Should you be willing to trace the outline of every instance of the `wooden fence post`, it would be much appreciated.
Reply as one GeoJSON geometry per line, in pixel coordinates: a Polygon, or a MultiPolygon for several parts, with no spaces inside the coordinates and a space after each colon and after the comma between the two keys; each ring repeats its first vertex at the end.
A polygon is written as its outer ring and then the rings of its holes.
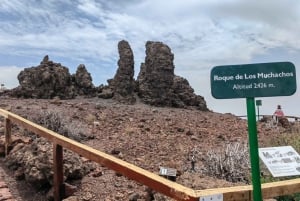
{"type": "Polygon", "coordinates": [[[54,191],[54,200],[57,201],[61,201],[65,196],[65,188],[63,178],[63,147],[55,143],[53,145],[53,156],[54,174],[54,181],[53,185],[54,191]]]}
{"type": "Polygon", "coordinates": [[[9,145],[12,143],[11,133],[12,123],[11,125],[11,120],[7,118],[5,118],[5,156],[9,155],[8,154],[9,145]]]}

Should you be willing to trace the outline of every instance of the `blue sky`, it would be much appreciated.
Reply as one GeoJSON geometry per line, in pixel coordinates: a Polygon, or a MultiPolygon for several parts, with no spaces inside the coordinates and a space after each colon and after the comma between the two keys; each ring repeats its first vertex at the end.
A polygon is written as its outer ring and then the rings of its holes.
{"type": "MultiPolygon", "coordinates": [[[[165,0],[130,0],[126,1],[118,0],[105,1],[101,0],[1,0],[0,5],[0,82],[11,88],[18,85],[17,74],[24,68],[38,65],[46,53],[54,61],[68,67],[73,74],[79,64],[84,64],[92,75],[95,85],[106,84],[106,80],[113,77],[116,71],[118,58],[117,43],[124,38],[129,42],[134,52],[135,60],[135,71],[136,77],[145,56],[145,43],[149,40],[163,42],[170,46],[175,56],[175,73],[188,79],[197,94],[204,96],[210,109],[214,111],[224,113],[228,112],[241,115],[246,113],[245,99],[227,100],[216,100],[211,96],[209,79],[210,71],[214,66],[221,65],[256,63],[282,61],[290,61],[295,64],[298,78],[299,76],[298,67],[300,63],[300,1],[294,0],[226,0],[222,1],[212,0],[165,0]]],[[[281,104],[286,114],[300,116],[300,108],[297,102],[300,98],[299,91],[294,96],[263,98],[261,113],[272,114],[277,104],[281,104]]]]}

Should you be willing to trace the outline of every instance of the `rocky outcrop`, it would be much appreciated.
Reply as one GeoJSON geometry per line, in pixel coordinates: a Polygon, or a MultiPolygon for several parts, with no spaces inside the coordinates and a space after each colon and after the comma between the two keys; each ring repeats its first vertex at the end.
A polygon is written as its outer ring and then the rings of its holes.
{"type": "Polygon", "coordinates": [[[166,45],[160,42],[152,42],[148,41],[146,44],[146,55],[145,62],[146,63],[142,64],[140,73],[138,77],[139,93],[139,97],[147,104],[158,106],[172,106],[175,97],[172,89],[174,74],[174,67],[173,62],[174,56],[170,48],[166,45]]]}
{"type": "Polygon", "coordinates": [[[18,74],[18,78],[20,85],[17,89],[16,94],[17,96],[21,96],[27,98],[43,98],[47,99],[52,98],[56,96],[63,98],[74,98],[75,94],[71,87],[71,76],[67,67],[63,66],[59,63],[55,63],[49,60],[48,56],[45,56],[43,60],[38,67],[34,67],[26,68],[18,74]]]}
{"type": "Polygon", "coordinates": [[[195,95],[193,89],[189,84],[187,80],[174,74],[174,63],[173,65],[174,56],[170,48],[166,45],[160,42],[149,42],[149,40],[146,44],[146,56],[145,63],[142,63],[140,72],[137,80],[138,82],[138,87],[139,97],[147,104],[158,106],[183,107],[190,106],[195,106],[202,110],[207,110],[206,102],[203,97],[195,95]]]}
{"type": "MultiPolygon", "coordinates": [[[[49,188],[53,183],[53,151],[51,151],[53,146],[45,140],[41,138],[36,138],[32,143],[28,144],[22,143],[16,144],[7,157],[6,156],[5,162],[8,168],[14,170],[15,177],[20,180],[24,179],[38,189],[42,189],[49,188]]],[[[91,163],[84,162],[79,156],[70,151],[64,151],[64,179],[69,180],[80,179],[95,168],[91,163]]]]}
{"type": "Polygon", "coordinates": [[[76,74],[72,76],[69,72],[68,68],[52,61],[50,61],[48,55],[46,55],[38,66],[34,67],[26,68],[18,74],[18,78],[20,85],[16,88],[12,90],[12,96],[28,98],[37,98],[50,99],[56,97],[63,99],[68,99],[73,98],[77,95],[84,95],[91,94],[94,88],[90,74],[87,71],[84,65],[80,65],[77,70],[76,74]]]}
{"type": "Polygon", "coordinates": [[[80,95],[89,95],[94,93],[95,92],[95,88],[92,82],[92,78],[90,74],[87,70],[84,64],[80,64],[77,68],[75,75],[73,75],[75,83],[76,88],[78,92],[76,92],[80,95]]]}
{"type": "Polygon", "coordinates": [[[120,102],[132,104],[135,102],[134,93],[135,86],[134,73],[134,58],[132,50],[128,42],[124,40],[123,40],[119,42],[118,46],[118,50],[120,58],[119,57],[118,64],[118,69],[114,77],[110,82],[110,87],[112,88],[113,94],[113,98],[119,101],[120,102]]]}
{"type": "Polygon", "coordinates": [[[50,99],[56,97],[63,99],[70,99],[78,96],[83,96],[92,97],[97,96],[100,98],[110,99],[112,98],[122,103],[134,104],[138,96],[143,103],[158,106],[178,107],[182,108],[191,106],[196,107],[201,110],[208,110],[204,98],[195,94],[193,89],[189,84],[187,80],[174,74],[175,67],[173,62],[174,56],[169,47],[161,42],[148,41],[146,44],[146,55],[145,62],[141,64],[140,72],[136,81],[134,78],[134,57],[132,49],[127,41],[123,40],[118,43],[118,50],[119,54],[118,67],[117,71],[113,79],[107,80],[108,85],[102,85],[95,87],[92,82],[92,77],[83,64],[79,65],[75,74],[70,75],[68,68],[63,66],[59,63],[55,63],[49,60],[49,56],[45,56],[39,66],[24,69],[18,76],[20,86],[12,90],[10,94],[15,97],[34,98],[39,98],[50,99]]]}
{"type": "Polygon", "coordinates": [[[187,106],[195,106],[199,109],[204,111],[208,110],[206,103],[206,102],[202,96],[197,95],[194,93],[194,89],[190,86],[188,80],[187,80],[184,78],[179,76],[175,76],[173,81],[173,85],[172,87],[177,97],[176,100],[178,101],[178,105],[187,106]]]}

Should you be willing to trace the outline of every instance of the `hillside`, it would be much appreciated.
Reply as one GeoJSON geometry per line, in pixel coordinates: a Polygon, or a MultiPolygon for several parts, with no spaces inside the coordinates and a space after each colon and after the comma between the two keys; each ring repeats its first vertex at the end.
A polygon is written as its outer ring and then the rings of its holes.
{"type": "MultiPolygon", "coordinates": [[[[11,111],[31,120],[35,120],[48,113],[55,113],[61,116],[65,124],[78,135],[74,138],[85,144],[134,164],[145,169],[158,174],[160,166],[174,168],[178,171],[176,182],[195,189],[202,189],[238,185],[242,182],[235,183],[211,177],[202,170],[206,168],[204,164],[208,157],[207,152],[225,149],[227,144],[242,144],[248,141],[247,125],[246,121],[231,114],[222,114],[194,109],[186,109],[162,107],[156,107],[143,104],[137,99],[136,105],[125,105],[111,99],[88,98],[90,99],[79,98],[68,100],[54,99],[50,100],[38,99],[18,99],[6,97],[1,97],[0,107],[11,111]],[[195,166],[194,171],[191,164],[191,156],[195,157],[195,166]]],[[[143,186],[99,165],[93,164],[91,171],[80,180],[67,181],[77,187],[75,194],[77,200],[135,200],[138,196],[140,201],[145,200],[169,200],[143,186]]],[[[6,171],[8,182],[14,194],[18,200],[32,200],[32,191],[26,188],[16,187],[20,181],[22,186],[27,185],[26,176],[16,183],[11,177],[16,177],[15,171],[7,169],[7,163],[2,160],[1,165],[6,171]]],[[[284,132],[284,128],[268,128],[265,123],[258,123],[258,130],[260,146],[270,143],[284,132]]],[[[25,131],[14,126],[13,131],[14,136],[23,136],[25,131]]],[[[46,192],[35,193],[35,200],[46,200],[46,192]]],[[[34,141],[36,137],[28,136],[34,141]]]]}

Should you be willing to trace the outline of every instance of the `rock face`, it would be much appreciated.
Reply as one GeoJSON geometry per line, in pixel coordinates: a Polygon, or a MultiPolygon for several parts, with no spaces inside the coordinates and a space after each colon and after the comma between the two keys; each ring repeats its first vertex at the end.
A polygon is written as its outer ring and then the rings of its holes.
{"type": "Polygon", "coordinates": [[[92,82],[92,77],[83,64],[79,65],[75,74],[71,75],[67,67],[62,66],[61,64],[50,61],[48,56],[45,56],[39,66],[24,69],[18,76],[20,86],[14,89],[9,93],[13,96],[28,98],[37,98],[50,99],[56,97],[63,99],[69,99],[74,98],[78,95],[83,96],[93,97],[97,95],[100,98],[110,99],[112,98],[122,103],[131,104],[135,104],[137,95],[143,103],[158,106],[178,107],[182,108],[191,106],[196,107],[201,110],[208,110],[204,98],[195,94],[193,89],[189,84],[187,80],[174,74],[174,56],[169,47],[161,42],[148,41],[146,44],[146,55],[145,62],[141,64],[140,72],[136,81],[134,78],[134,57],[132,49],[127,41],[121,40],[118,45],[119,58],[117,71],[113,79],[108,79],[108,85],[102,85],[95,87],[92,82]]]}
{"type": "Polygon", "coordinates": [[[174,56],[171,52],[170,48],[166,45],[160,42],[152,42],[148,41],[146,44],[146,54],[145,63],[141,65],[141,70],[138,78],[139,88],[139,95],[143,101],[147,104],[158,106],[171,106],[174,98],[174,94],[172,89],[174,74],[174,67],[173,62],[174,56]]]}
{"type": "MultiPolygon", "coordinates": [[[[45,139],[40,138],[36,138],[33,142],[29,144],[19,143],[14,147],[6,158],[5,162],[7,166],[15,172],[15,177],[21,180],[24,179],[38,189],[42,189],[49,188],[53,183],[53,157],[52,144],[48,143],[45,139]]],[[[92,163],[84,163],[82,159],[77,155],[70,151],[64,151],[64,180],[80,179],[88,173],[94,169],[92,163]]]]}
{"type": "Polygon", "coordinates": [[[38,66],[34,67],[26,68],[18,75],[20,86],[16,88],[11,92],[13,96],[28,98],[37,98],[50,99],[54,97],[58,97],[62,99],[68,99],[73,98],[77,95],[85,95],[91,93],[94,87],[92,83],[91,76],[87,71],[84,65],[80,65],[77,70],[76,74],[72,76],[69,72],[68,68],[52,61],[50,61],[48,55],[43,58],[42,62],[38,66]]]}
{"type": "Polygon", "coordinates": [[[131,104],[135,102],[134,93],[135,86],[134,73],[134,58],[132,50],[128,42],[123,40],[119,42],[118,46],[118,50],[120,58],[119,57],[118,64],[118,69],[114,77],[110,82],[110,86],[113,90],[113,98],[121,102],[125,103],[129,103],[131,104]]]}
{"type": "Polygon", "coordinates": [[[187,80],[174,74],[174,63],[173,65],[174,56],[170,48],[166,45],[160,42],[152,42],[148,41],[146,44],[146,56],[145,63],[142,63],[140,72],[138,78],[138,85],[139,97],[147,104],[158,106],[182,107],[189,106],[195,106],[202,110],[208,110],[204,98],[200,96],[195,95],[193,90],[189,84],[187,80]]]}
{"type": "Polygon", "coordinates": [[[95,88],[92,82],[92,78],[90,74],[87,70],[84,64],[80,64],[77,68],[77,70],[74,76],[73,75],[76,87],[78,90],[78,94],[81,95],[88,95],[94,93],[95,89],[95,88]]]}
{"type": "Polygon", "coordinates": [[[199,109],[204,111],[208,110],[207,105],[206,107],[206,102],[203,97],[195,94],[193,88],[190,86],[188,81],[184,78],[179,76],[175,76],[173,81],[173,87],[172,87],[177,98],[175,99],[178,101],[178,105],[189,106],[197,106],[198,108],[199,109]]]}

